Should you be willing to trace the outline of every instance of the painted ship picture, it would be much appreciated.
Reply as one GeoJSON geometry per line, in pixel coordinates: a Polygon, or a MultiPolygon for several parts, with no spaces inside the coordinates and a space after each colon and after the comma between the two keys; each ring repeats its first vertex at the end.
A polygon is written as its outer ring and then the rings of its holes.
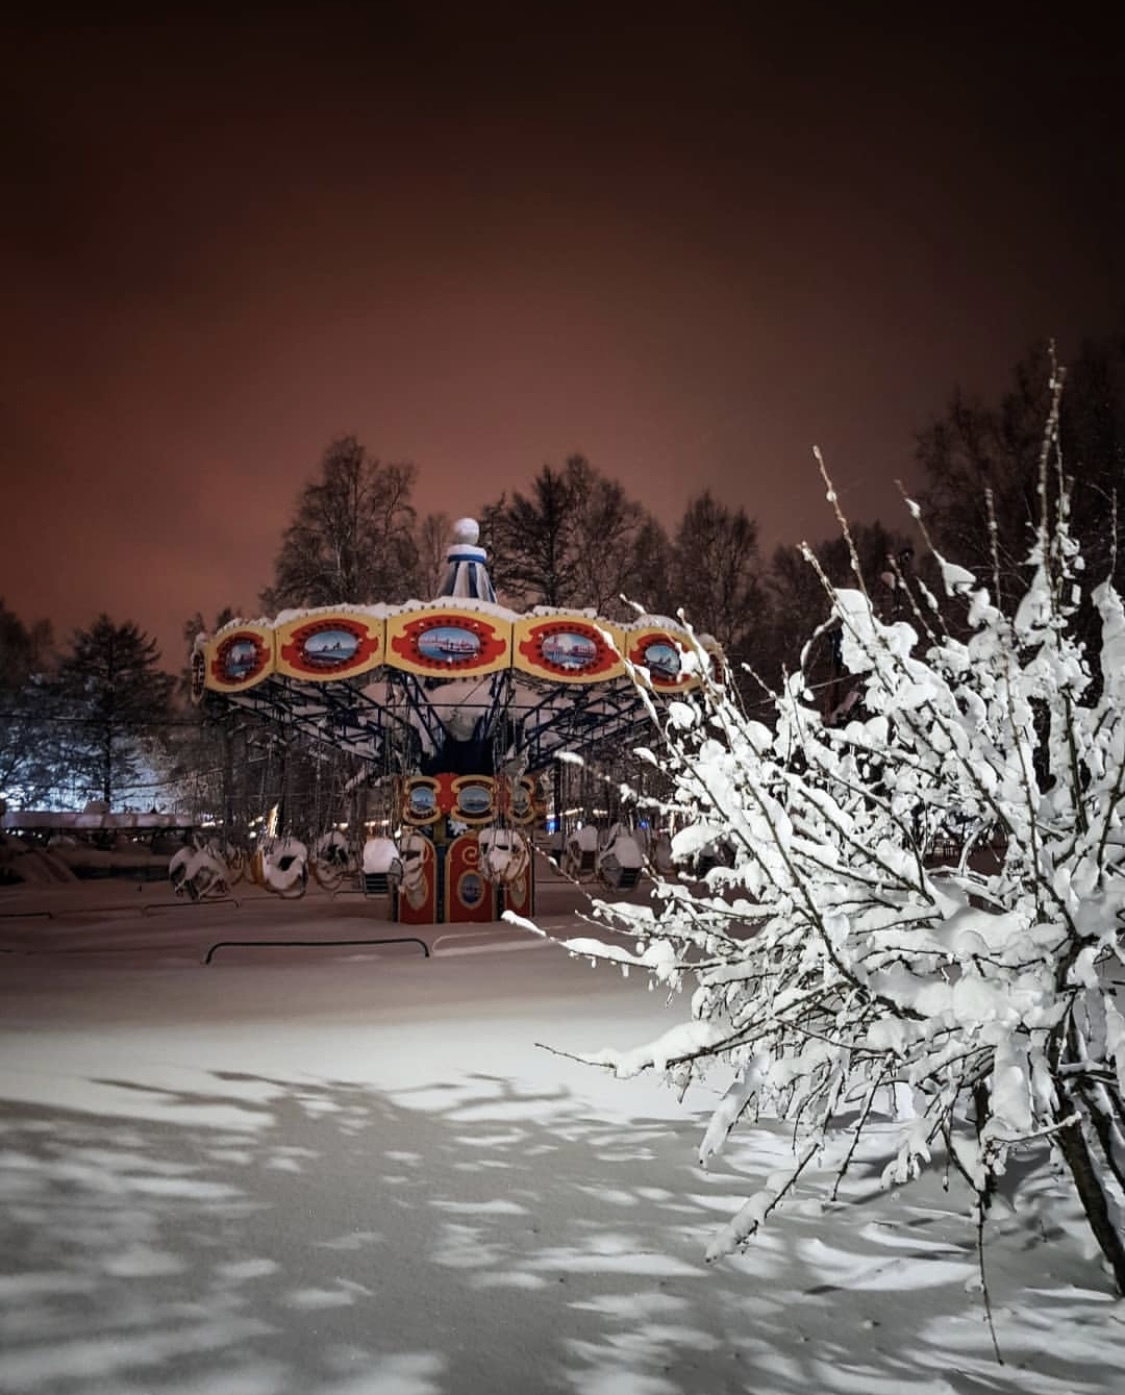
{"type": "Polygon", "coordinates": [[[417,637],[416,643],[418,652],[423,658],[433,661],[457,662],[475,658],[481,653],[481,639],[469,629],[451,625],[441,625],[422,631],[417,637]]]}
{"type": "Polygon", "coordinates": [[[562,631],[546,635],[541,641],[540,652],[547,663],[571,671],[581,671],[596,663],[599,657],[599,643],[592,637],[571,631],[562,631]]]}
{"type": "Polygon", "coordinates": [[[681,672],[681,659],[679,650],[675,645],[665,639],[656,639],[645,644],[642,649],[642,662],[649,670],[653,678],[674,681],[679,679],[681,672]]]}
{"type": "Polygon", "coordinates": [[[301,657],[308,666],[327,670],[343,666],[351,662],[356,655],[360,641],[356,634],[341,627],[317,631],[305,638],[301,646],[301,657]]]}

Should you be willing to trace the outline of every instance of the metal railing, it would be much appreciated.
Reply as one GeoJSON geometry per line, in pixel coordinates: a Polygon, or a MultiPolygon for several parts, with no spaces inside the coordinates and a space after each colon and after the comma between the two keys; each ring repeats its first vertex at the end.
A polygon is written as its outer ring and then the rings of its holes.
{"type": "Polygon", "coordinates": [[[251,940],[215,942],[208,950],[202,963],[210,965],[217,951],[224,948],[289,947],[311,948],[394,944],[405,943],[417,944],[423,951],[424,957],[430,958],[430,948],[421,938],[412,936],[398,936],[396,937],[332,940],[251,940]]]}

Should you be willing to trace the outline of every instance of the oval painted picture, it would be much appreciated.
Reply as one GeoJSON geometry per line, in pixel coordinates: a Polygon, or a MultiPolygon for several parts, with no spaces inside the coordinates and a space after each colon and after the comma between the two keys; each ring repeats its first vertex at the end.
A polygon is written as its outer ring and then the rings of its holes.
{"type": "Polygon", "coordinates": [[[492,809],[493,793],[490,788],[482,784],[471,784],[458,789],[458,807],[460,811],[467,815],[474,817],[488,813],[492,809]]]}
{"type": "Polygon", "coordinates": [[[351,662],[359,647],[359,637],[353,632],[341,627],[318,630],[305,638],[301,645],[301,656],[310,667],[328,669],[342,666],[351,662]]]}
{"type": "Polygon", "coordinates": [[[255,635],[243,633],[234,635],[221,642],[215,664],[215,668],[218,678],[228,683],[237,683],[259,674],[268,658],[264,644],[255,635]]]}
{"type": "Polygon", "coordinates": [[[510,806],[513,816],[520,818],[526,817],[531,811],[533,795],[531,789],[521,780],[513,780],[510,789],[510,806]]]}
{"type": "Polygon", "coordinates": [[[678,648],[668,640],[658,639],[649,642],[642,647],[642,662],[654,677],[669,680],[677,680],[681,673],[681,657],[678,648]]]}
{"type": "Polygon", "coordinates": [[[411,814],[418,816],[430,815],[435,810],[435,791],[430,785],[419,785],[410,788],[408,795],[408,803],[411,814]]]}
{"type": "Polygon", "coordinates": [[[564,630],[551,633],[543,637],[540,648],[543,658],[549,663],[570,671],[581,671],[598,662],[600,646],[594,638],[577,632],[564,630]]]}
{"type": "Polygon", "coordinates": [[[469,908],[473,908],[480,904],[484,893],[483,882],[478,874],[470,872],[465,874],[460,878],[457,888],[458,896],[463,905],[469,908]]]}
{"type": "Polygon", "coordinates": [[[255,669],[258,659],[258,647],[253,640],[241,640],[231,643],[224,657],[224,668],[228,677],[233,679],[242,678],[255,669]]]}
{"type": "Polygon", "coordinates": [[[419,654],[429,660],[452,662],[463,661],[477,657],[481,649],[481,641],[478,635],[469,629],[454,625],[440,625],[423,630],[417,635],[416,644],[419,654]]]}

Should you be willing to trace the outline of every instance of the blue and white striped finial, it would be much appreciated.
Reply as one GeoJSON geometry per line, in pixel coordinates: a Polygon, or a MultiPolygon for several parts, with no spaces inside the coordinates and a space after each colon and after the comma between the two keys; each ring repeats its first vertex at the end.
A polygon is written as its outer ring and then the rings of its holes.
{"type": "Polygon", "coordinates": [[[453,524],[453,537],[447,553],[447,569],[440,597],[477,599],[495,603],[496,597],[486,565],[487,555],[484,549],[478,546],[480,529],[477,521],[471,518],[461,518],[453,524]]]}

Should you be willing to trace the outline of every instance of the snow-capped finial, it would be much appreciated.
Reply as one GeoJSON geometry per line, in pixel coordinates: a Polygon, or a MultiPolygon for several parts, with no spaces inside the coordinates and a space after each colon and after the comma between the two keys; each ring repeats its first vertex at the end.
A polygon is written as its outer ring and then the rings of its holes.
{"type": "Polygon", "coordinates": [[[478,522],[472,518],[466,517],[457,520],[452,527],[452,538],[447,554],[448,567],[440,597],[479,599],[495,603],[495,594],[487,571],[485,550],[478,546],[480,531],[478,522]]]}

